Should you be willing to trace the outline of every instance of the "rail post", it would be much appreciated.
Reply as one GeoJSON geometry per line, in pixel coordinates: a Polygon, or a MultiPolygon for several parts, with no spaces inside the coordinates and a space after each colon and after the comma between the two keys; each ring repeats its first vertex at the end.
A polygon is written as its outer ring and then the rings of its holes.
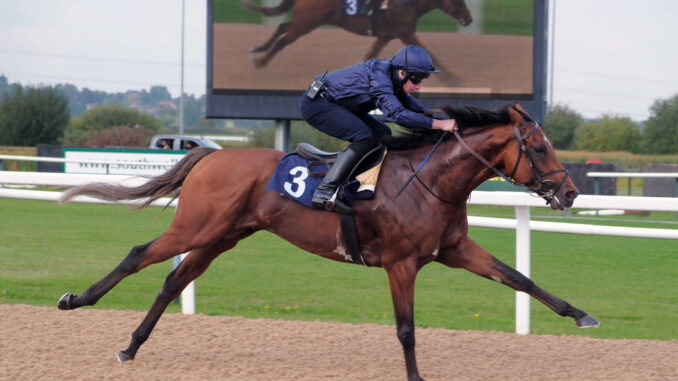
{"type": "MultiPolygon", "coordinates": [[[[530,211],[529,206],[515,206],[516,218],[516,270],[529,278],[530,274],[530,211]]],[[[530,297],[527,293],[516,291],[516,334],[530,334],[530,297]]]]}
{"type": "MultiPolygon", "coordinates": [[[[596,195],[600,195],[599,177],[594,177],[594,194],[596,195]]],[[[597,216],[599,215],[599,211],[597,208],[595,211],[595,215],[597,216]]]]}

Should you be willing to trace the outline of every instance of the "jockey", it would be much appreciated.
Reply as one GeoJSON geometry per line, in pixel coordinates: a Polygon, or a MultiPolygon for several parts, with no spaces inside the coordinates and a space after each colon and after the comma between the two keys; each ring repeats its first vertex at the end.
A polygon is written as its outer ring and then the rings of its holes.
{"type": "Polygon", "coordinates": [[[312,202],[314,206],[344,214],[353,214],[352,208],[336,198],[337,188],[345,182],[353,168],[365,154],[379,145],[379,137],[391,133],[390,128],[384,123],[372,117],[369,112],[376,108],[380,109],[387,121],[394,122],[406,128],[428,128],[450,131],[457,129],[455,119],[441,120],[423,115],[427,110],[409,94],[420,91],[422,81],[438,71],[434,67],[430,55],[420,46],[410,45],[399,50],[392,59],[372,59],[318,77],[302,97],[300,107],[302,117],[313,127],[331,136],[351,142],[340,154],[313,195],[312,202]]]}

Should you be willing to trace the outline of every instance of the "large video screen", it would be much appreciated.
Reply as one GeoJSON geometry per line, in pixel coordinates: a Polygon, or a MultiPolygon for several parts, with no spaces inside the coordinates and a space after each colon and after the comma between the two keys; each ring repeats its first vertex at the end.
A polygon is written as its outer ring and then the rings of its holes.
{"type": "Polygon", "coordinates": [[[518,100],[536,120],[542,120],[544,109],[546,46],[546,0],[244,0],[208,0],[208,34],[207,113],[210,118],[300,119],[298,100],[316,75],[354,64],[369,58],[390,58],[407,43],[421,45],[434,56],[435,66],[442,72],[425,81],[417,98],[427,107],[434,107],[442,103],[471,104],[490,108],[518,100]]]}

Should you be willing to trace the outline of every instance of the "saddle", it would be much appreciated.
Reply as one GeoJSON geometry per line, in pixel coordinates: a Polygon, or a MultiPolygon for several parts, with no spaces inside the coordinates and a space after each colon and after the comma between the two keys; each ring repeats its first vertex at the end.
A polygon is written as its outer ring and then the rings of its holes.
{"type": "MultiPolygon", "coordinates": [[[[357,192],[364,190],[369,190],[374,191],[381,163],[385,155],[386,147],[380,144],[380,145],[368,152],[358,163],[352,170],[348,178],[351,180],[356,173],[355,179],[362,184],[358,187],[357,192]]],[[[329,152],[323,151],[307,143],[298,143],[296,151],[299,156],[308,160],[314,165],[325,164],[330,166],[335,162],[337,157],[340,152],[329,152]]],[[[318,173],[318,176],[325,174],[318,173]]]]}

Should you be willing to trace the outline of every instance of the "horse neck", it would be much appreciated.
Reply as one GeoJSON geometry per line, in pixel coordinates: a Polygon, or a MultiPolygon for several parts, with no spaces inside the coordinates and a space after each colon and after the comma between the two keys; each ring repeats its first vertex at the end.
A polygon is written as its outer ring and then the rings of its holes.
{"type": "Polygon", "coordinates": [[[407,5],[409,2],[414,9],[414,13],[419,17],[440,7],[439,1],[433,0],[413,0],[405,3],[407,5]]]}
{"type": "MultiPolygon", "coordinates": [[[[445,157],[439,163],[439,167],[434,171],[436,176],[430,176],[431,185],[435,183],[434,189],[443,198],[450,200],[465,200],[472,191],[485,181],[497,175],[474,156],[455,139],[450,139],[441,146],[443,152],[440,157],[445,157]]],[[[496,168],[504,173],[506,172],[503,163],[503,158],[514,146],[513,131],[511,126],[505,125],[498,125],[480,129],[467,134],[463,138],[468,145],[481,156],[491,163],[496,168]]]]}

